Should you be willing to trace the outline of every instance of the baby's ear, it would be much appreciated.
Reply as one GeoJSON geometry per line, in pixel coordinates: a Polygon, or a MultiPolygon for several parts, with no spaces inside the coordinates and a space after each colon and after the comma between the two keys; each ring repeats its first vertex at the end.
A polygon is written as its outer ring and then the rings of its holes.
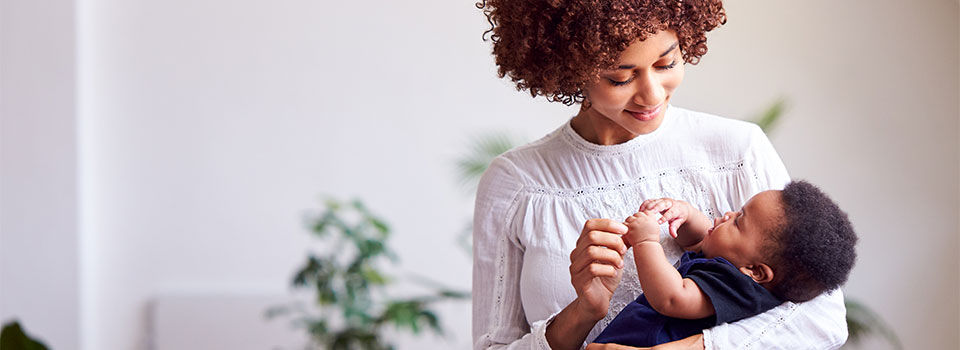
{"type": "Polygon", "coordinates": [[[774,276],[773,270],[768,265],[761,263],[753,265],[748,265],[738,268],[741,272],[750,277],[756,282],[760,284],[768,283],[772,281],[774,276]]]}

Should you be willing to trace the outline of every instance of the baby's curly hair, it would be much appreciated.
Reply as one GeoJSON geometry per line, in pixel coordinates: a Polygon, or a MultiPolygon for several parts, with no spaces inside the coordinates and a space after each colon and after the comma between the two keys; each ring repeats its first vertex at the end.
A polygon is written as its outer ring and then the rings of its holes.
{"type": "Polygon", "coordinates": [[[769,249],[774,270],[775,281],[771,289],[772,293],[784,300],[795,302],[807,301],[826,291],[840,287],[847,279],[856,259],[855,245],[858,239],[847,216],[828,196],[815,186],[805,181],[793,181],[788,183],[781,193],[784,213],[784,220],[779,230],[772,238],[773,249],[769,249]]]}
{"type": "Polygon", "coordinates": [[[520,90],[528,90],[533,97],[543,95],[549,100],[570,105],[583,102],[583,88],[602,70],[615,65],[620,53],[636,40],[642,40],[664,29],[670,29],[677,33],[683,58],[688,63],[696,65],[707,50],[705,33],[726,22],[726,16],[721,0],[484,0],[475,5],[486,15],[491,27],[484,35],[492,32],[493,52],[501,79],[508,75],[520,90]]]}

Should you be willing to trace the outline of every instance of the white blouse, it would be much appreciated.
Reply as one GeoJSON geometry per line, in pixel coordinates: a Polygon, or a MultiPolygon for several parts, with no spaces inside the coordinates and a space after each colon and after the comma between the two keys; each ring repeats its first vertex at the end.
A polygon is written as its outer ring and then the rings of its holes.
{"type": "MultiPolygon", "coordinates": [[[[790,179],[782,162],[767,138],[757,125],[669,106],[662,124],[657,130],[617,145],[603,146],[590,143],[577,134],[568,123],[539,140],[512,150],[496,158],[481,179],[477,194],[474,219],[473,328],[474,348],[549,349],[545,336],[547,323],[577,297],[570,280],[569,257],[585,221],[591,218],[624,218],[634,213],[644,199],[666,197],[686,200],[711,217],[737,210],[754,194],[767,189],[781,189],[790,179]]],[[[705,349],[819,349],[838,348],[846,339],[847,333],[842,293],[836,290],[799,305],[788,302],[761,315],[704,330],[705,349]]],[[[619,311],[642,292],[630,249],[626,254],[621,284],[612,297],[608,315],[591,330],[584,345],[591,342],[619,311]]],[[[665,224],[660,236],[667,258],[677,262],[683,250],[666,234],[665,224]]]]}

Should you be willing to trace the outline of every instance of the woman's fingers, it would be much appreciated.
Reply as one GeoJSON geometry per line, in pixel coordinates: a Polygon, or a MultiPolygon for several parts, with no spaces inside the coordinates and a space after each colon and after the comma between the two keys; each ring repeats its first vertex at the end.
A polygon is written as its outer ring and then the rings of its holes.
{"type": "Polygon", "coordinates": [[[609,219],[590,219],[584,224],[584,228],[581,232],[581,236],[591,231],[602,231],[617,234],[625,234],[628,229],[623,223],[609,219]]]}
{"type": "MultiPolygon", "coordinates": [[[[574,281],[574,285],[578,285],[577,281],[584,282],[596,277],[617,277],[617,269],[611,265],[595,262],[587,265],[578,271],[571,271],[572,277],[574,281]]],[[[570,270],[573,270],[572,266],[570,270]]]]}
{"type": "Polygon", "coordinates": [[[623,260],[622,255],[618,252],[605,247],[593,245],[582,250],[580,254],[571,254],[571,273],[577,273],[590,264],[595,263],[600,263],[610,265],[619,268],[623,268],[623,260]]]}
{"type": "MultiPolygon", "coordinates": [[[[578,254],[583,250],[590,246],[600,246],[609,248],[620,253],[621,255],[625,253],[627,248],[621,237],[622,234],[598,230],[591,230],[581,235],[578,240],[577,245],[573,252],[570,254],[578,254]]],[[[616,223],[624,228],[623,232],[626,233],[626,226],[621,223],[616,223]]]]}

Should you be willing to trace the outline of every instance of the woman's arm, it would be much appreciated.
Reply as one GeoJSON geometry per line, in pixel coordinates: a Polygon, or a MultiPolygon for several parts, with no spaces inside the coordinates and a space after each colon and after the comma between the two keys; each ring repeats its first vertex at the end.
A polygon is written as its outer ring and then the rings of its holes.
{"type": "Polygon", "coordinates": [[[642,350],[646,349],[655,350],[704,350],[703,335],[701,334],[697,334],[692,336],[671,342],[657,345],[651,348],[638,348],[615,344],[607,344],[593,343],[587,346],[585,350],[642,350]]]}
{"type": "MultiPolygon", "coordinates": [[[[705,349],[741,349],[749,347],[760,349],[769,348],[814,349],[832,349],[840,347],[847,339],[846,315],[842,292],[838,290],[821,295],[810,301],[798,304],[785,303],[762,314],[728,324],[724,324],[703,331],[705,349]]],[[[759,127],[753,126],[752,141],[745,160],[754,173],[746,175],[757,180],[754,186],[749,183],[744,183],[739,197],[745,199],[761,191],[772,189],[782,189],[790,180],[787,170],[769,140],[759,127]]],[[[741,207],[743,203],[731,203],[733,207],[741,207]]]]}
{"type": "Polygon", "coordinates": [[[474,218],[473,323],[474,349],[579,349],[595,323],[606,315],[613,292],[619,284],[623,265],[622,259],[626,246],[620,236],[627,231],[622,223],[604,219],[588,220],[571,255],[571,280],[578,297],[558,313],[546,319],[528,324],[521,299],[520,280],[524,253],[511,230],[517,196],[521,189],[516,168],[507,158],[497,157],[482,178],[478,187],[474,218]]]}
{"type": "Polygon", "coordinates": [[[479,182],[475,207],[473,232],[474,238],[472,299],[473,297],[472,328],[474,349],[549,349],[545,336],[547,319],[528,325],[522,304],[519,284],[523,253],[509,233],[509,229],[514,211],[513,205],[522,188],[516,168],[509,160],[498,156],[491,164],[479,182]]]}
{"type": "Polygon", "coordinates": [[[843,345],[847,337],[847,329],[845,319],[845,308],[843,302],[843,294],[839,289],[817,297],[810,301],[798,304],[787,302],[762,314],[732,323],[720,325],[703,331],[705,349],[743,349],[747,348],[758,349],[778,348],[797,349],[836,349],[843,345]]]}

